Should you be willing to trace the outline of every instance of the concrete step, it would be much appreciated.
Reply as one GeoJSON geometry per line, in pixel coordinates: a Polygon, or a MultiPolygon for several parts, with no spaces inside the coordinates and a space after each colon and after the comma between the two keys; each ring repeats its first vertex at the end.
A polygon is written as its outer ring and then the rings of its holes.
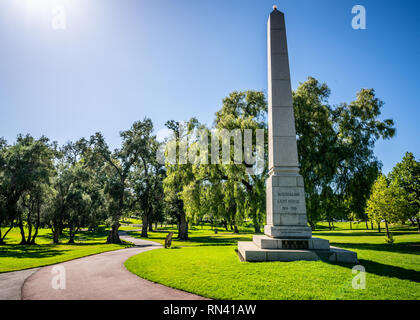
{"type": "Polygon", "coordinates": [[[357,254],[354,252],[333,247],[328,250],[303,250],[281,249],[262,249],[252,242],[238,242],[238,251],[240,256],[243,261],[256,262],[281,261],[286,262],[302,260],[307,261],[314,261],[321,260],[333,262],[357,263],[357,254]]]}

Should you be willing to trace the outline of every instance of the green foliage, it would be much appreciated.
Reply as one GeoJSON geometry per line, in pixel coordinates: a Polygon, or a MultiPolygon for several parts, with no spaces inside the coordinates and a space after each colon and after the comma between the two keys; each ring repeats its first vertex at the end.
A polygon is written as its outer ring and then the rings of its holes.
{"type": "Polygon", "coordinates": [[[108,196],[108,207],[109,221],[111,228],[107,241],[110,243],[120,243],[118,232],[119,226],[119,222],[124,213],[131,209],[132,202],[126,200],[130,195],[127,187],[130,174],[132,169],[136,166],[142,166],[144,161],[148,161],[150,158],[152,140],[156,138],[152,135],[153,129],[153,125],[150,119],[146,118],[142,121],[136,121],[129,130],[120,132],[122,140],[122,147],[111,152],[109,149],[102,134],[98,132],[90,138],[90,143],[92,150],[90,159],[94,165],[100,164],[106,174],[105,183],[105,192],[108,196]]]}
{"type": "MultiPolygon", "coordinates": [[[[37,140],[29,135],[19,135],[16,140],[15,144],[8,146],[4,140],[0,140],[0,227],[9,226],[9,230],[15,225],[19,226],[21,233],[21,244],[34,243],[36,235],[33,238],[30,233],[27,239],[25,235],[24,224],[28,223],[32,225],[32,216],[34,216],[36,211],[38,216],[36,229],[39,227],[39,213],[42,200],[41,197],[44,187],[49,184],[53,171],[54,145],[49,143],[49,140],[45,136],[37,140]]],[[[5,236],[0,233],[0,244],[4,241],[5,236]]]]}
{"type": "MultiPolygon", "coordinates": [[[[419,222],[420,198],[419,188],[420,182],[420,164],[415,159],[412,153],[406,153],[402,161],[396,165],[387,177],[380,175],[374,184],[372,188],[366,211],[371,219],[378,221],[383,219],[386,222],[404,222],[408,219],[415,219],[419,222]]],[[[420,224],[419,229],[420,232],[420,224]]],[[[389,231],[388,236],[389,239],[389,231]]]]}
{"type": "Polygon", "coordinates": [[[356,214],[360,219],[365,219],[364,210],[371,186],[376,178],[381,165],[373,153],[374,144],[380,138],[387,139],[392,137],[395,133],[392,120],[379,121],[383,102],[375,97],[374,89],[362,89],[357,95],[356,100],[349,104],[343,103],[337,106],[328,105],[330,90],[326,84],[321,84],[315,79],[310,77],[306,82],[300,84],[293,94],[293,100],[296,122],[296,130],[298,137],[298,149],[301,172],[305,180],[305,190],[307,194],[307,209],[309,222],[313,228],[318,220],[333,218],[322,213],[336,212],[334,218],[339,219],[345,216],[339,212],[356,214]]]}
{"type": "MultiPolygon", "coordinates": [[[[418,222],[420,218],[420,162],[416,160],[413,154],[409,152],[407,152],[400,163],[397,163],[389,175],[389,178],[395,186],[395,195],[396,195],[399,207],[401,221],[408,219],[417,219],[418,222]]],[[[420,223],[419,225],[419,233],[420,231],[420,223]]]]}

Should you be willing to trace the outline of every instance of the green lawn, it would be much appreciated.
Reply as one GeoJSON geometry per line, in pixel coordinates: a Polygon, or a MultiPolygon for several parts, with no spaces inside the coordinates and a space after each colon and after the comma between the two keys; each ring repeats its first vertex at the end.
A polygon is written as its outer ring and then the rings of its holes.
{"type": "MultiPolygon", "coordinates": [[[[367,231],[360,228],[353,230],[346,230],[348,223],[337,224],[337,231],[330,231],[321,226],[319,231],[314,231],[314,236],[330,240],[332,245],[356,251],[358,255],[360,264],[366,268],[366,290],[356,290],[351,287],[353,265],[323,262],[324,261],[310,262],[305,261],[257,263],[240,262],[235,250],[237,240],[250,240],[252,236],[245,233],[237,235],[223,232],[216,235],[207,228],[201,231],[200,226],[191,232],[191,241],[175,242],[175,249],[160,249],[146,252],[130,258],[125,264],[130,271],[146,279],[214,299],[411,299],[416,300],[420,299],[420,236],[415,228],[403,227],[391,228],[396,242],[391,245],[386,243],[384,233],[379,234],[375,231],[367,231]]],[[[161,242],[166,233],[151,233],[151,240],[161,242]]]]}
{"type": "Polygon", "coordinates": [[[37,245],[19,245],[20,239],[20,234],[19,229],[15,228],[10,232],[6,238],[6,245],[0,245],[0,272],[5,272],[25,269],[54,264],[86,256],[103,252],[121,249],[131,245],[127,244],[121,245],[109,244],[105,244],[106,240],[107,232],[105,228],[100,228],[96,231],[92,232],[85,231],[78,234],[75,239],[76,244],[66,244],[68,238],[65,232],[60,240],[63,243],[57,244],[52,244],[52,235],[49,229],[40,229],[37,239],[37,245]]]}

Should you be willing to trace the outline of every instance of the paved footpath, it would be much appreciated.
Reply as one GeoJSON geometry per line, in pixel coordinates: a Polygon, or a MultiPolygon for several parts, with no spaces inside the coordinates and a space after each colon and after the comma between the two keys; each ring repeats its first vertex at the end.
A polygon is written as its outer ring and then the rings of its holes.
{"type": "Polygon", "coordinates": [[[131,256],[150,250],[161,248],[162,246],[154,242],[132,238],[121,232],[121,239],[134,243],[135,247],[98,254],[58,264],[64,267],[66,275],[66,289],[53,289],[52,281],[56,273],[52,273],[54,265],[35,269],[3,274],[0,277],[9,275],[8,281],[13,282],[12,278],[21,273],[19,278],[14,287],[21,287],[21,296],[16,295],[16,290],[3,295],[3,299],[46,300],[173,300],[200,300],[205,298],[182,291],[171,288],[145,280],[131,273],[125,268],[124,263],[131,256]]]}

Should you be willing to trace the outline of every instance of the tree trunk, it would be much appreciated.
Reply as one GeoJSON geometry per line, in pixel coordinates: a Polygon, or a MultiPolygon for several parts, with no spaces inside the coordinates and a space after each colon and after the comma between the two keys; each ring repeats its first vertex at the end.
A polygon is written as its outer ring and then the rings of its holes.
{"type": "Polygon", "coordinates": [[[371,222],[371,230],[375,229],[374,228],[373,220],[369,221],[371,222]]]}
{"type": "Polygon", "coordinates": [[[381,228],[380,221],[377,222],[378,226],[378,232],[381,233],[381,228]]]}
{"type": "Polygon", "coordinates": [[[309,221],[310,226],[312,231],[315,231],[316,229],[316,223],[312,222],[314,221],[309,221]]]}
{"type": "Polygon", "coordinates": [[[365,222],[366,224],[366,230],[369,230],[368,223],[367,219],[365,222]]]}
{"type": "Polygon", "coordinates": [[[352,230],[352,220],[350,220],[350,230],[352,230]]]}
{"type": "Polygon", "coordinates": [[[228,227],[226,220],[222,220],[224,221],[222,222],[227,232],[228,230],[229,232],[228,227]]]}
{"type": "Polygon", "coordinates": [[[255,233],[261,233],[261,228],[259,224],[254,224],[254,229],[255,233]]]}
{"type": "Polygon", "coordinates": [[[30,244],[32,235],[32,224],[30,223],[28,223],[28,234],[26,242],[28,244],[30,244]]]}
{"type": "Polygon", "coordinates": [[[23,245],[27,244],[26,240],[25,235],[24,229],[22,221],[19,221],[19,225],[18,225],[20,230],[21,236],[21,240],[20,244],[23,245]]]}
{"type": "Polygon", "coordinates": [[[152,219],[149,219],[148,226],[149,232],[153,232],[153,224],[152,219]]]}
{"type": "Polygon", "coordinates": [[[59,242],[59,238],[60,232],[58,228],[52,228],[53,238],[53,242],[54,244],[58,244],[59,242]]]}
{"type": "Polygon", "coordinates": [[[5,241],[4,241],[7,235],[12,229],[14,226],[13,221],[11,225],[9,228],[3,236],[2,237],[1,231],[1,227],[0,230],[0,244],[3,245],[5,244],[5,241]]]}
{"type": "Polygon", "coordinates": [[[387,237],[390,238],[390,235],[388,223],[386,219],[385,218],[385,223],[386,229],[387,237]]]}
{"type": "Polygon", "coordinates": [[[68,243],[70,244],[74,244],[75,243],[74,240],[74,236],[73,227],[70,227],[69,230],[69,239],[68,243]]]}
{"type": "Polygon", "coordinates": [[[237,226],[235,223],[234,228],[234,233],[237,234],[239,233],[239,231],[237,226]]]}
{"type": "Polygon", "coordinates": [[[142,217],[142,228],[141,237],[148,238],[148,219],[147,214],[143,214],[142,217]]]}
{"type": "Polygon", "coordinates": [[[412,228],[413,227],[416,225],[413,219],[411,218],[409,218],[409,220],[411,224],[412,228]]]}
{"type": "Polygon", "coordinates": [[[181,240],[187,240],[188,238],[188,225],[185,214],[183,211],[180,215],[179,230],[178,238],[181,240]]]}
{"type": "Polygon", "coordinates": [[[32,234],[32,230],[31,215],[33,207],[32,205],[31,208],[29,210],[27,219],[28,231],[28,236],[26,242],[28,244],[30,243],[32,234]]]}
{"type": "Polygon", "coordinates": [[[418,229],[419,234],[420,232],[420,219],[418,218],[416,218],[418,229]]]}
{"type": "Polygon", "coordinates": [[[38,201],[37,214],[37,218],[35,227],[35,231],[33,236],[31,240],[30,238],[30,243],[31,245],[35,245],[36,244],[35,241],[36,237],[37,237],[40,224],[40,204],[38,201]]]}
{"type": "Polygon", "coordinates": [[[118,230],[120,225],[118,220],[113,224],[108,236],[107,241],[108,244],[120,244],[122,243],[119,237],[118,230]]]}

